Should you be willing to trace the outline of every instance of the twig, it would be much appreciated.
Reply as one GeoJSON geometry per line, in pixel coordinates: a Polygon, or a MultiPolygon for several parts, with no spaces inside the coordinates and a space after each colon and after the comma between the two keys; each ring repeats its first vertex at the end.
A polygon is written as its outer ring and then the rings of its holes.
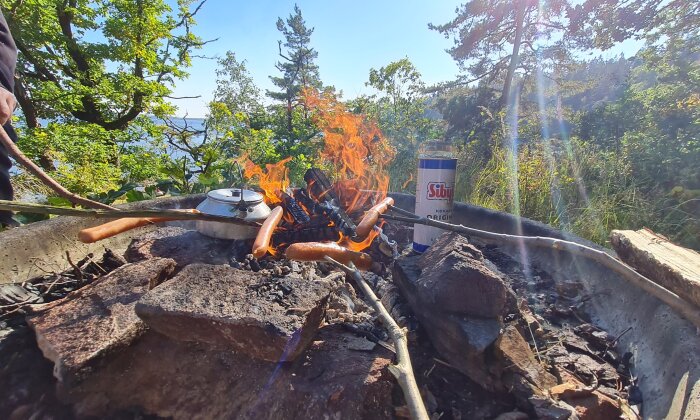
{"type": "Polygon", "coordinates": [[[618,343],[618,342],[621,338],[623,336],[627,333],[632,330],[632,326],[630,326],[622,332],[612,341],[608,347],[608,348],[615,347],[618,343]]]}
{"type": "Polygon", "coordinates": [[[650,294],[656,297],[678,312],[700,329],[700,310],[684,300],[676,294],[668,290],[642,275],[626,264],[605,252],[577,243],[550,237],[533,237],[496,233],[443,222],[422,217],[390,205],[391,210],[404,215],[400,216],[384,214],[380,216],[386,219],[410,223],[427,225],[467,235],[478,237],[488,242],[494,243],[535,246],[567,252],[593,260],[599,263],[622,276],[626,280],[650,294]]]}
{"type": "Polygon", "coordinates": [[[394,320],[352,262],[347,266],[327,256],[326,255],[325,259],[343,270],[353,278],[360,287],[370,304],[377,313],[392,339],[396,348],[397,364],[389,366],[389,370],[396,378],[404,394],[410,412],[413,419],[420,420],[428,420],[429,418],[422,399],[416,382],[411,363],[407,345],[407,339],[404,330],[400,328],[394,320]]]}
{"type": "Polygon", "coordinates": [[[115,219],[129,217],[167,217],[176,220],[200,220],[221,222],[240,225],[253,226],[260,226],[260,223],[243,220],[235,217],[221,216],[198,213],[185,212],[180,210],[158,209],[134,210],[120,210],[82,209],[44,205],[31,203],[23,203],[4,200],[0,200],[0,210],[22,211],[31,213],[52,214],[102,219],[115,219]]]}
{"type": "Polygon", "coordinates": [[[68,199],[71,203],[80,205],[88,208],[116,210],[114,207],[81,197],[69,191],[48,175],[44,171],[21,152],[21,151],[10,138],[4,129],[0,126],[0,143],[15,160],[26,168],[31,173],[41,180],[45,184],[60,196],[68,199]]]}
{"type": "Polygon", "coordinates": [[[70,254],[68,250],[65,251],[65,252],[67,260],[69,264],[74,270],[76,273],[79,282],[83,280],[83,276],[82,271],[77,265],[75,265],[70,256],[70,254]]]}
{"type": "Polygon", "coordinates": [[[61,278],[61,276],[57,274],[55,279],[42,294],[42,296],[46,296],[47,295],[51,292],[53,288],[58,282],[61,278]]]}

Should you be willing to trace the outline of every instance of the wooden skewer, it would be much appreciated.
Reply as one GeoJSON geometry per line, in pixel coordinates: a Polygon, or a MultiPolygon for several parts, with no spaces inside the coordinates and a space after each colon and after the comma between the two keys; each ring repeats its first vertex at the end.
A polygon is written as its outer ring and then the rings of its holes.
{"type": "Polygon", "coordinates": [[[243,220],[235,217],[212,215],[199,212],[197,213],[191,213],[180,210],[149,209],[143,210],[121,210],[83,209],[45,205],[39,204],[15,202],[4,200],[0,200],[0,210],[7,210],[43,214],[53,214],[80,217],[100,219],[118,219],[128,217],[145,217],[149,218],[158,217],[172,218],[174,220],[196,220],[211,221],[242,225],[259,227],[261,223],[243,220]]]}

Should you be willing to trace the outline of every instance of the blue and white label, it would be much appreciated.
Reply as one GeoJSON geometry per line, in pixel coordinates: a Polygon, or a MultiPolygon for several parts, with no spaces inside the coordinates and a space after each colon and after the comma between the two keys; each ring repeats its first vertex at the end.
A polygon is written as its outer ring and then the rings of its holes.
{"type": "MultiPolygon", "coordinates": [[[[452,216],[457,159],[419,158],[417,182],[416,201],[415,213],[426,218],[448,222],[452,221],[452,216]]],[[[443,231],[442,229],[416,224],[414,229],[413,250],[423,253],[443,231]]]]}

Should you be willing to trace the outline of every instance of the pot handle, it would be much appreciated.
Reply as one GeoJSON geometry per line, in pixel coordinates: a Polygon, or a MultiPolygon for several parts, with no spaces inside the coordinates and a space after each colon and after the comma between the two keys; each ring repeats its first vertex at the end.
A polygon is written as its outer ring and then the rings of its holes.
{"type": "MultiPolygon", "coordinates": [[[[168,221],[179,220],[175,217],[134,217],[132,218],[124,218],[118,219],[93,227],[81,230],[78,235],[78,239],[84,243],[93,243],[139,227],[145,226],[150,224],[168,221]]],[[[196,210],[187,210],[188,213],[199,212],[196,210]]]]}

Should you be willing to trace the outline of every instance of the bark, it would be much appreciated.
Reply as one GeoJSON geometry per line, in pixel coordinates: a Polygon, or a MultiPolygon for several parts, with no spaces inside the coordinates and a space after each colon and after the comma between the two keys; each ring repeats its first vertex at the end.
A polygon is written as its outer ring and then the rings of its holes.
{"type": "MultiPolygon", "coordinates": [[[[31,100],[21,77],[16,77],[15,82],[14,94],[21,109],[28,129],[33,129],[40,128],[40,124],[38,118],[36,108],[31,100]]],[[[45,171],[52,171],[56,169],[53,163],[53,160],[48,153],[48,151],[44,151],[39,158],[39,166],[45,171]]]]}
{"type": "Polygon", "coordinates": [[[15,84],[14,93],[24,116],[27,127],[31,129],[40,127],[36,110],[36,108],[30,98],[25,88],[22,77],[15,77],[15,84]]]}
{"type": "Polygon", "coordinates": [[[517,4],[515,21],[516,29],[510,61],[502,93],[499,104],[501,109],[510,103],[510,93],[515,71],[519,64],[519,53],[524,25],[524,18],[526,6],[526,2],[520,0],[517,4]]]}

